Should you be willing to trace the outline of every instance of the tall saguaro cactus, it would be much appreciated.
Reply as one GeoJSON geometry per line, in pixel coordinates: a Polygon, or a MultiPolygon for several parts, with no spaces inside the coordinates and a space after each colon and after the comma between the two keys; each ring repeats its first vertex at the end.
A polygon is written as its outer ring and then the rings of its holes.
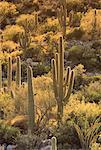
{"type": "Polygon", "coordinates": [[[66,23],[67,11],[66,4],[66,0],[60,0],[60,8],[57,9],[57,14],[60,26],[61,26],[63,37],[65,37],[66,33],[66,23]]]}
{"type": "Polygon", "coordinates": [[[29,120],[28,124],[29,132],[31,132],[32,134],[33,130],[33,129],[35,125],[35,114],[34,101],[34,97],[33,93],[34,95],[33,91],[32,78],[33,77],[32,72],[32,68],[29,66],[28,65],[27,74],[28,88],[28,113],[29,119],[27,120],[29,120]]]}
{"type": "Polygon", "coordinates": [[[2,68],[1,59],[0,62],[0,90],[2,87],[2,68]]]}
{"type": "Polygon", "coordinates": [[[12,88],[11,87],[12,79],[12,58],[10,56],[8,59],[8,70],[7,75],[8,85],[8,89],[12,88]]]}
{"type": "Polygon", "coordinates": [[[16,83],[17,87],[20,87],[21,85],[21,61],[19,55],[16,59],[16,83]]]}
{"type": "Polygon", "coordinates": [[[60,43],[59,43],[60,45],[58,53],[56,53],[55,58],[56,59],[52,59],[52,63],[53,77],[53,83],[55,96],[57,103],[58,108],[57,113],[58,120],[58,124],[60,124],[62,120],[63,114],[63,110],[64,106],[68,101],[73,87],[74,79],[74,74],[73,69],[72,71],[70,67],[68,67],[66,72],[66,76],[64,76],[64,54],[63,39],[64,38],[60,37],[60,43]]]}

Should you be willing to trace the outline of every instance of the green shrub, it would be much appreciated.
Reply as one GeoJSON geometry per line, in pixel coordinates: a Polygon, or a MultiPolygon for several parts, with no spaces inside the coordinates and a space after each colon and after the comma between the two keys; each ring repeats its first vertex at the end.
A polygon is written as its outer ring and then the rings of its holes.
{"type": "Polygon", "coordinates": [[[16,140],[20,134],[20,131],[16,128],[6,125],[3,121],[0,121],[0,143],[5,144],[3,143],[12,144],[16,144],[16,140]]]}
{"type": "Polygon", "coordinates": [[[35,66],[33,71],[34,77],[35,77],[39,75],[40,76],[45,74],[49,72],[50,68],[50,67],[43,65],[40,64],[36,66],[36,68],[35,66]]]}
{"type": "Polygon", "coordinates": [[[74,39],[78,40],[81,39],[84,33],[85,32],[81,29],[83,28],[74,28],[73,30],[69,32],[66,36],[67,39],[74,39]]]}
{"type": "Polygon", "coordinates": [[[87,86],[83,89],[83,93],[82,94],[84,95],[86,103],[87,102],[94,102],[98,104],[99,103],[101,103],[101,82],[97,81],[93,83],[88,84],[90,85],[88,86],[87,86]]]}
{"type": "Polygon", "coordinates": [[[2,108],[5,116],[5,118],[9,118],[13,116],[14,114],[14,102],[10,95],[10,93],[0,93],[0,111],[2,108]]]}

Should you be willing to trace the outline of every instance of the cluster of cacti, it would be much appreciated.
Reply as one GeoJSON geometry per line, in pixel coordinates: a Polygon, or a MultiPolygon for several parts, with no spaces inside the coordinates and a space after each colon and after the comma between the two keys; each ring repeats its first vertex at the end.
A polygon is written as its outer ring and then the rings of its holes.
{"type": "Polygon", "coordinates": [[[62,0],[61,2],[60,0],[60,8],[57,9],[57,14],[60,26],[61,26],[61,30],[62,30],[63,37],[65,37],[66,33],[66,25],[67,11],[66,4],[66,0],[62,0]]]}
{"type": "MultiPolygon", "coordinates": [[[[29,66],[28,65],[27,73],[28,89],[28,111],[29,121],[28,125],[29,131],[31,131],[32,133],[33,129],[33,128],[35,124],[35,113],[34,104],[34,100],[32,80],[33,75],[32,74],[32,68],[29,66]]],[[[13,91],[11,87],[12,81],[12,59],[10,56],[8,59],[8,69],[7,74],[8,86],[7,84],[8,90],[10,90],[12,98],[14,98],[16,101],[16,96],[14,91],[13,91]]],[[[17,91],[18,89],[21,85],[21,61],[19,55],[16,59],[16,83],[17,91]]],[[[0,64],[0,88],[2,88],[2,74],[1,61],[0,64]]],[[[18,103],[17,109],[18,107],[20,108],[18,103]]]]}
{"type": "Polygon", "coordinates": [[[60,41],[59,46],[60,44],[59,48],[58,53],[55,54],[55,59],[52,59],[52,63],[53,77],[53,83],[55,96],[57,103],[58,109],[57,107],[58,111],[57,109],[58,124],[60,124],[62,120],[63,115],[63,111],[64,105],[68,102],[72,89],[74,81],[74,74],[73,70],[70,69],[70,67],[68,67],[66,72],[66,76],[64,76],[64,54],[63,39],[64,38],[60,37],[60,41]]]}

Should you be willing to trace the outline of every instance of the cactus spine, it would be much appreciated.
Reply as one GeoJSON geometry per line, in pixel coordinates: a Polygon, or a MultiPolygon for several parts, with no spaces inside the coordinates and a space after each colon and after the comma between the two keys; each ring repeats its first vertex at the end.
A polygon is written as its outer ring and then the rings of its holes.
{"type": "Polygon", "coordinates": [[[32,133],[33,131],[33,129],[35,125],[35,116],[34,103],[34,99],[33,95],[34,97],[33,92],[32,78],[33,77],[32,73],[32,69],[29,65],[28,67],[27,72],[28,87],[28,112],[29,120],[28,124],[29,132],[32,133]]]}
{"type": "Polygon", "coordinates": [[[64,105],[68,102],[72,89],[74,81],[74,74],[73,69],[72,71],[70,67],[68,67],[66,72],[66,76],[64,76],[64,54],[63,39],[64,38],[60,37],[60,45],[58,53],[56,53],[55,58],[56,59],[52,59],[52,63],[53,77],[53,82],[55,97],[57,102],[58,108],[57,113],[58,125],[60,124],[62,120],[63,112],[64,105]],[[65,77],[65,81],[64,79],[65,77]]]}
{"type": "Polygon", "coordinates": [[[52,137],[51,142],[52,146],[52,150],[57,150],[57,141],[56,137],[52,137]]]}
{"type": "Polygon", "coordinates": [[[17,87],[20,87],[21,85],[21,61],[19,55],[16,59],[16,64],[17,62],[16,67],[16,83],[17,87]]]}
{"type": "Polygon", "coordinates": [[[1,59],[0,62],[0,90],[2,87],[2,68],[1,59]]]}
{"type": "Polygon", "coordinates": [[[57,9],[57,14],[60,26],[62,31],[63,37],[65,37],[66,33],[66,23],[67,11],[66,4],[66,0],[62,0],[61,2],[60,0],[60,8],[57,9]]]}
{"type": "Polygon", "coordinates": [[[12,88],[11,87],[12,79],[12,58],[10,56],[8,59],[8,72],[6,73],[8,73],[7,77],[8,83],[8,89],[12,88]]]}

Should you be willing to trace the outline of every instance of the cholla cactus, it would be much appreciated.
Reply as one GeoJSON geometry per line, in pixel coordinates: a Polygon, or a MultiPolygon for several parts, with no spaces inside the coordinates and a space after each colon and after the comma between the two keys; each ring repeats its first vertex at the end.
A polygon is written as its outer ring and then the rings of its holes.
{"type": "Polygon", "coordinates": [[[65,37],[66,33],[66,21],[67,13],[66,4],[66,0],[62,0],[61,2],[60,0],[60,8],[57,9],[57,14],[60,26],[61,26],[61,30],[62,30],[63,37],[65,37]]]}
{"type": "Polygon", "coordinates": [[[12,79],[12,58],[10,56],[8,59],[8,70],[7,75],[8,85],[8,89],[12,88],[11,87],[12,79]]]}
{"type": "Polygon", "coordinates": [[[28,87],[28,112],[29,120],[28,125],[29,133],[32,133],[33,131],[33,129],[35,125],[35,114],[34,101],[34,97],[33,93],[34,95],[33,91],[32,78],[33,77],[32,73],[32,69],[29,65],[28,67],[27,73],[28,87]]]}
{"type": "Polygon", "coordinates": [[[52,150],[57,150],[57,141],[56,137],[52,137],[51,142],[52,146],[52,150]]]}
{"type": "Polygon", "coordinates": [[[67,72],[65,77],[64,76],[64,54],[63,39],[64,38],[60,37],[60,47],[58,53],[56,53],[55,58],[56,59],[52,59],[52,63],[53,75],[53,83],[55,96],[57,103],[58,107],[57,114],[58,120],[58,124],[60,124],[62,120],[63,112],[64,105],[68,102],[73,86],[74,80],[74,73],[72,69],[71,71],[70,67],[67,68],[67,72]],[[65,78],[65,80],[63,79],[65,78]]]}
{"type": "Polygon", "coordinates": [[[16,59],[16,83],[17,87],[20,87],[21,85],[21,61],[19,55],[16,59]]]}

